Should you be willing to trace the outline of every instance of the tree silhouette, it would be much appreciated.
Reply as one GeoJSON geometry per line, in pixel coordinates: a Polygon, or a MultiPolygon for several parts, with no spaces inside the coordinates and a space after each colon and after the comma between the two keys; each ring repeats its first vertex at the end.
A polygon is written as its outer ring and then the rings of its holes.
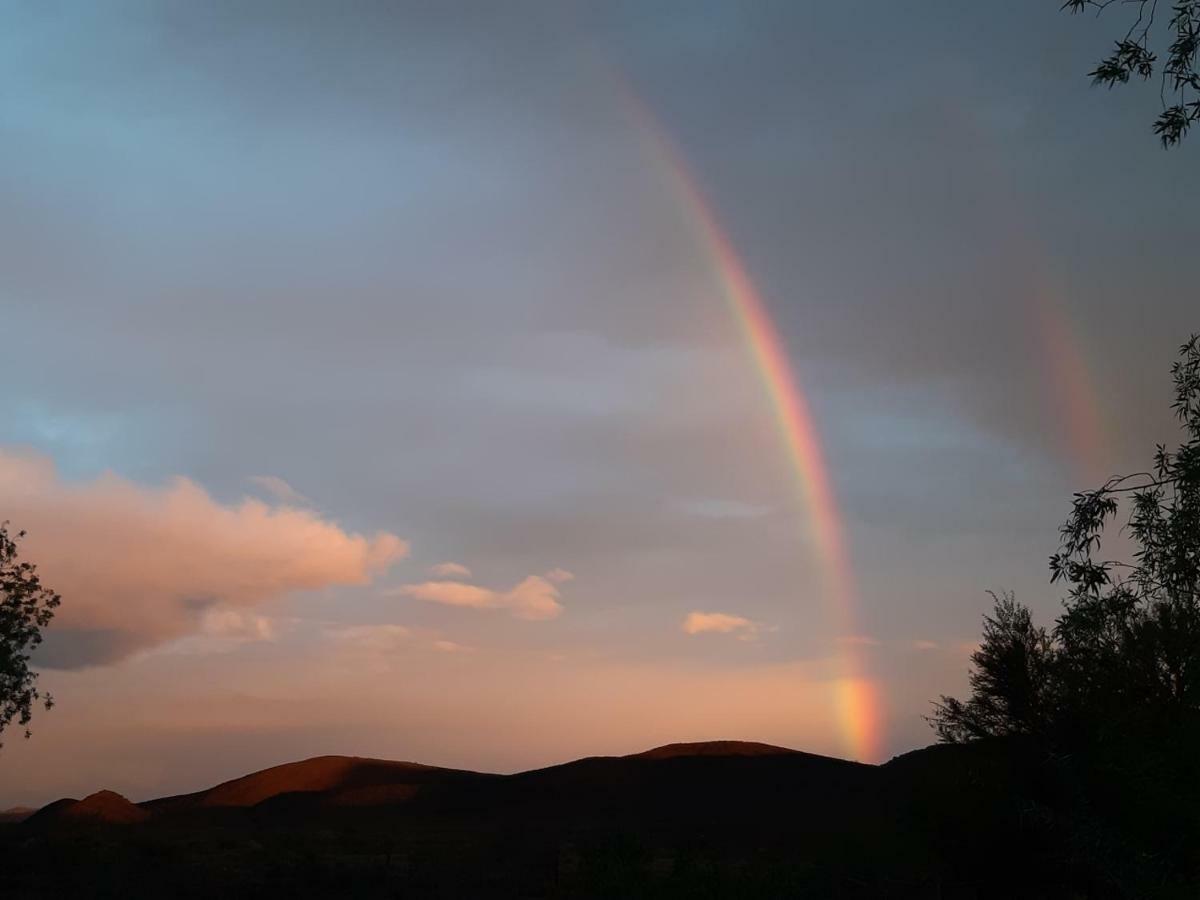
{"type": "Polygon", "coordinates": [[[1174,452],[1159,444],[1151,471],[1112,478],[1098,489],[1075,494],[1070,516],[1062,527],[1060,549],[1050,557],[1051,580],[1070,586],[1063,612],[1051,634],[1033,624],[1029,611],[1008,594],[996,598],[995,612],[986,618],[981,648],[972,656],[971,697],[965,702],[943,696],[931,721],[944,740],[955,742],[1020,733],[1067,739],[1076,732],[1089,737],[1126,733],[1131,725],[1173,728],[1200,717],[1200,335],[1193,335],[1182,347],[1172,370],[1175,390],[1174,409],[1187,437],[1174,452]],[[1124,507],[1129,515],[1123,530],[1135,545],[1131,563],[1115,561],[1101,555],[1107,531],[1124,507]]]}
{"type": "Polygon", "coordinates": [[[40,701],[48,710],[53,704],[52,696],[40,693],[36,686],[37,674],[29,668],[29,652],[42,642],[42,630],[49,624],[60,601],[59,595],[42,585],[34,565],[19,560],[17,541],[24,536],[24,531],[10,537],[7,522],[0,523],[0,735],[14,720],[25,729],[25,736],[30,737],[28,726],[35,705],[40,701]]]}
{"type": "MultiPolygon", "coordinates": [[[[1197,54],[1200,49],[1200,0],[1174,0],[1165,29],[1160,29],[1167,5],[1159,0],[1120,0],[1119,7],[1136,7],[1136,16],[1122,38],[1115,41],[1113,52],[1090,73],[1094,83],[1111,88],[1128,82],[1135,77],[1146,80],[1159,73],[1162,110],[1152,126],[1166,148],[1178,144],[1200,116],[1200,75],[1196,70],[1197,54]],[[1166,58],[1161,60],[1154,46],[1165,49],[1166,58]]],[[[1066,0],[1061,8],[1077,13],[1094,10],[1099,14],[1119,0],[1066,0]]]]}
{"type": "Polygon", "coordinates": [[[992,594],[995,605],[993,615],[985,616],[982,644],[971,656],[973,670],[968,678],[973,695],[965,702],[944,695],[935,707],[934,724],[940,738],[946,742],[961,743],[986,737],[1038,733],[1044,729],[1048,713],[1046,692],[1050,681],[1048,669],[1054,657],[1051,639],[1045,629],[1034,625],[1029,609],[1018,603],[1010,592],[1000,595],[992,594]]]}
{"type": "Polygon", "coordinates": [[[1186,437],[1174,452],[1158,445],[1150,471],[1110,479],[1100,488],[1075,495],[1070,516],[1061,529],[1061,547],[1050,559],[1051,581],[1069,586],[1063,612],[1050,633],[1034,625],[1028,609],[1007,594],[996,598],[995,611],[986,618],[981,647],[972,657],[971,696],[965,701],[943,696],[929,719],[943,741],[960,743],[1025,736],[1052,762],[1060,783],[1072,785],[1070,839],[1088,849],[1075,851],[1095,861],[1120,850],[1145,871],[1165,872],[1184,880],[1200,875],[1195,839],[1200,835],[1200,780],[1195,777],[1195,755],[1200,743],[1200,334],[1185,342],[1172,369],[1175,392],[1173,405],[1186,437]],[[1104,557],[1105,538],[1123,512],[1126,521],[1121,531],[1134,546],[1130,563],[1104,557]]]}

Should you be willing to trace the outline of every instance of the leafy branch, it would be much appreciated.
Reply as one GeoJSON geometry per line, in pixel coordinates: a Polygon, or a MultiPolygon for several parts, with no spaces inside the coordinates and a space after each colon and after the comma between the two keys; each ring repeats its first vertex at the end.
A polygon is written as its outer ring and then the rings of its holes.
{"type": "Polygon", "coordinates": [[[1161,111],[1152,126],[1165,148],[1179,144],[1196,121],[1200,120],[1200,74],[1195,66],[1200,49],[1200,0],[1176,0],[1160,43],[1165,42],[1165,57],[1162,61],[1151,45],[1159,35],[1156,27],[1160,0],[1066,0],[1061,8],[1075,14],[1093,10],[1099,15],[1112,5],[1135,6],[1138,13],[1122,38],[1115,41],[1113,51],[1089,74],[1095,84],[1110,88],[1127,83],[1135,77],[1145,81],[1159,73],[1161,111]]]}

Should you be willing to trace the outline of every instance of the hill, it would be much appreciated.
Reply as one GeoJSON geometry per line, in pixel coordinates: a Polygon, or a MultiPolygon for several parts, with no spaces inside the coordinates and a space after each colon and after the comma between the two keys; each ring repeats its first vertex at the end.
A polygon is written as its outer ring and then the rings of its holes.
{"type": "Polygon", "coordinates": [[[21,873],[8,897],[164,896],[423,897],[940,897],[1108,896],[1075,890],[1082,881],[1062,840],[1042,787],[1045,764],[1014,743],[930,747],[874,767],[764,744],[725,741],[669,745],[626,756],[592,757],[513,775],[495,775],[403,762],[330,755],[269,768],[196,792],[134,804],[111,792],[54,802],[21,825],[0,832],[0,870],[21,873]],[[1022,865],[996,868],[998,845],[1022,865]]]}
{"type": "Polygon", "coordinates": [[[406,762],[346,756],[323,756],[267,768],[196,792],[153,799],[136,805],[110,791],[101,791],[81,801],[66,799],[54,802],[31,816],[32,824],[43,827],[56,823],[130,824],[152,818],[159,823],[189,820],[223,811],[284,812],[295,825],[297,815],[329,815],[339,808],[383,808],[413,805],[420,797],[422,811],[471,808],[568,818],[593,818],[601,813],[632,813],[637,807],[650,807],[657,818],[674,818],[681,812],[693,817],[692,806],[730,806],[765,800],[762,791],[776,794],[801,782],[811,792],[826,793],[833,788],[853,791],[874,767],[754,742],[718,741],[671,744],[627,756],[586,758],[538,770],[505,776],[406,762]]]}
{"type": "Polygon", "coordinates": [[[402,802],[413,799],[423,788],[458,781],[474,781],[499,777],[414,763],[345,756],[323,756],[277,766],[228,781],[195,793],[162,798],[143,803],[142,807],[159,818],[206,809],[239,809],[253,808],[284,797],[320,805],[365,806],[402,802]]]}
{"type": "Polygon", "coordinates": [[[22,822],[28,828],[48,828],[85,825],[127,825],[145,821],[150,818],[150,813],[145,809],[134,804],[120,794],[107,790],[100,790],[81,800],[76,800],[69,798],[57,801],[34,813],[22,822]]]}

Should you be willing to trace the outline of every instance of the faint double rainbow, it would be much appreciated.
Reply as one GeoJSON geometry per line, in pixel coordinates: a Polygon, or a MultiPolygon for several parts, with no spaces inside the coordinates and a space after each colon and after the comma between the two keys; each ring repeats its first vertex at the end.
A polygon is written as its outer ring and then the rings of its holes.
{"type": "Polygon", "coordinates": [[[839,653],[833,700],[846,754],[863,761],[878,761],[882,745],[880,701],[863,656],[864,642],[858,638],[857,592],[842,519],[811,410],[771,313],[683,155],[649,108],[619,77],[616,82],[626,111],[651,149],[653,158],[665,174],[714,271],[730,311],[760,375],[780,431],[799,494],[808,514],[822,571],[824,592],[837,630],[839,653]]]}
{"type": "Polygon", "coordinates": [[[990,223],[992,260],[1002,267],[995,275],[1008,286],[1023,333],[1031,334],[1038,359],[1033,369],[1041,378],[1036,390],[1049,437],[1060,446],[1060,454],[1078,487],[1097,487],[1107,476],[1109,432],[1095,370],[1088,360],[1085,324],[1073,313],[1069,291],[1043,247],[1033,238],[1036,233],[1017,182],[1007,166],[1001,143],[990,133],[977,108],[964,104],[947,105],[945,123],[949,134],[959,140],[971,160],[981,215],[990,223]]]}
{"type": "MultiPolygon", "coordinates": [[[[839,670],[834,700],[846,753],[863,761],[879,760],[882,742],[882,710],[877,689],[870,677],[857,621],[858,598],[842,519],[809,405],[769,310],[690,166],[654,113],[618,74],[614,79],[624,109],[646,141],[657,164],[662,169],[711,264],[771,402],[801,498],[807,510],[823,572],[825,593],[840,640],[839,670]]],[[[1028,281],[1018,286],[1024,317],[1039,343],[1047,389],[1042,404],[1057,420],[1056,430],[1078,478],[1091,482],[1100,477],[1107,440],[1096,383],[1068,314],[1063,292],[1047,273],[1049,267],[1027,239],[1027,231],[1003,199],[990,211],[993,218],[1007,225],[1009,247],[1017,250],[1007,266],[1028,281]]],[[[1001,169],[986,145],[974,148],[982,183],[1002,185],[1001,169]]],[[[979,137],[978,123],[971,122],[968,132],[979,137]]]]}

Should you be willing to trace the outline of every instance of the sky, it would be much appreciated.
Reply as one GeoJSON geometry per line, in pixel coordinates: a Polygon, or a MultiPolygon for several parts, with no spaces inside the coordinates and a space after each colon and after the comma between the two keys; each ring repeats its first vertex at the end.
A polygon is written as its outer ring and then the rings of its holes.
{"type": "Polygon", "coordinates": [[[29,532],[20,547],[64,601],[35,660],[57,705],[0,748],[0,808],[110,788],[138,800],[198,788],[280,762],[335,752],[503,772],[686,740],[747,739],[875,762],[933,741],[924,716],[939,693],[962,693],[989,590],[1012,590],[1048,623],[1061,602],[1045,566],[1074,491],[1146,464],[1156,442],[1174,440],[1168,364],[1199,321],[1194,291],[1196,148],[1162,151],[1150,131],[1156,88],[1092,89],[1086,75],[1121,28],[1117,18],[1067,17],[1054,2],[625,3],[115,2],[0,4],[0,380],[0,517],[29,532]]]}

